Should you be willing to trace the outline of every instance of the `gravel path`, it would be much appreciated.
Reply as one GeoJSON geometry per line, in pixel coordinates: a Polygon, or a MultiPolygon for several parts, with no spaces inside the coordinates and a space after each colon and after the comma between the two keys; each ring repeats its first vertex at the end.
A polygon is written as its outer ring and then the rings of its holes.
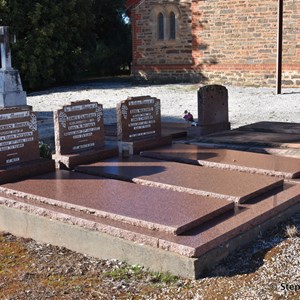
{"type": "MultiPolygon", "coordinates": [[[[88,99],[92,101],[96,101],[102,104],[105,110],[105,123],[111,123],[116,122],[115,108],[117,103],[124,100],[128,97],[149,95],[160,99],[162,106],[162,118],[166,121],[183,122],[182,116],[184,111],[189,110],[197,118],[197,90],[199,86],[194,84],[176,84],[148,86],[133,86],[129,83],[105,82],[97,82],[51,89],[36,93],[29,94],[28,99],[28,104],[33,106],[34,111],[52,111],[71,101],[82,100],[88,99]]],[[[229,118],[233,128],[260,121],[273,121],[296,122],[300,122],[300,89],[283,89],[283,94],[279,95],[275,95],[275,88],[258,88],[246,87],[248,88],[227,86],[229,93],[229,118]]]]}

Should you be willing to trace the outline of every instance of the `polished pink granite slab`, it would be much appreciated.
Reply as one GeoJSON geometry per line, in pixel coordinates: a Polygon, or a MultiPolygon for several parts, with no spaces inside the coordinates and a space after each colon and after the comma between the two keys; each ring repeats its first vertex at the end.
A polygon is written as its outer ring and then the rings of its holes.
{"type": "Polygon", "coordinates": [[[5,183],[19,181],[23,179],[30,178],[30,177],[55,171],[55,163],[53,160],[40,158],[42,159],[40,159],[31,161],[27,161],[22,163],[18,165],[11,166],[4,168],[0,168],[0,185],[5,183]]]}
{"type": "Polygon", "coordinates": [[[187,233],[181,240],[171,237],[166,244],[174,241],[174,247],[177,243],[181,243],[195,249],[194,257],[197,257],[208,251],[238,235],[245,233],[256,225],[261,224],[273,217],[279,214],[284,214],[285,210],[292,206],[300,203],[300,185],[294,186],[287,186],[285,190],[274,194],[260,201],[253,201],[253,203],[239,205],[239,212],[227,218],[216,218],[213,222],[205,224],[201,227],[196,228],[187,233]]]}
{"type": "Polygon", "coordinates": [[[73,172],[63,171],[58,171],[37,177],[19,182],[0,186],[0,190],[6,194],[34,200],[38,202],[59,206],[71,210],[79,211],[118,221],[153,230],[158,230],[178,234],[197,226],[225,212],[233,209],[234,205],[228,201],[200,196],[181,193],[149,187],[142,186],[130,183],[73,172]]]}
{"type": "Polygon", "coordinates": [[[282,186],[283,182],[281,179],[257,174],[251,174],[228,170],[224,170],[211,168],[205,168],[198,166],[167,161],[158,160],[137,156],[133,156],[128,159],[114,158],[109,159],[88,165],[82,165],[75,168],[78,171],[94,175],[130,181],[143,185],[153,186],[185,193],[216,197],[221,199],[225,199],[236,202],[243,202],[276,187],[282,186]]]}
{"type": "Polygon", "coordinates": [[[256,123],[250,124],[240,127],[239,126],[239,130],[251,131],[260,132],[268,132],[281,133],[296,134],[300,134],[300,123],[282,122],[261,121],[256,123]]]}
{"type": "Polygon", "coordinates": [[[74,154],[58,154],[56,153],[52,155],[53,160],[55,160],[58,169],[72,169],[76,166],[80,164],[84,164],[92,162],[101,160],[118,155],[118,148],[113,146],[108,145],[104,145],[102,148],[98,149],[89,150],[74,154]]]}
{"type": "Polygon", "coordinates": [[[170,160],[200,165],[209,167],[234,170],[245,172],[262,174],[283,177],[288,179],[292,178],[296,178],[300,176],[300,159],[285,157],[280,157],[272,155],[255,153],[225,149],[221,149],[207,148],[195,145],[187,144],[173,144],[172,146],[144,151],[140,154],[144,157],[147,157],[159,159],[170,160]]]}
{"type": "Polygon", "coordinates": [[[179,254],[188,257],[199,257],[211,250],[222,245],[226,245],[231,239],[243,234],[257,226],[280,214],[284,214],[286,210],[300,204],[300,184],[292,185],[286,184],[283,190],[272,193],[264,198],[258,199],[251,201],[247,204],[239,205],[235,212],[228,212],[181,235],[176,236],[167,232],[157,231],[146,228],[136,226],[113,219],[105,218],[89,213],[85,210],[78,211],[73,209],[35,200],[33,197],[17,196],[17,191],[9,194],[0,191],[0,205],[4,205],[25,211],[34,214],[75,225],[91,230],[103,232],[115,237],[150,246],[179,254]]]}
{"type": "Polygon", "coordinates": [[[201,142],[220,143],[240,144],[255,145],[265,145],[281,147],[285,147],[300,148],[300,133],[296,134],[289,133],[269,132],[259,132],[239,130],[232,130],[228,131],[214,134],[201,138],[201,142]]]}

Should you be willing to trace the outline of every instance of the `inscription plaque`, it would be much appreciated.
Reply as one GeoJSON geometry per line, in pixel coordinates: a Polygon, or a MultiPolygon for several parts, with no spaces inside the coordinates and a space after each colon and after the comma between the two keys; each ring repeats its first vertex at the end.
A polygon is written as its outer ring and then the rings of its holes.
{"type": "Polygon", "coordinates": [[[104,144],[104,134],[103,111],[102,105],[96,102],[92,102],[88,99],[83,101],[79,101],[73,102],[69,105],[64,106],[59,110],[54,113],[55,142],[56,146],[56,154],[74,154],[102,147],[104,144]]]}
{"type": "Polygon", "coordinates": [[[32,112],[31,107],[21,108],[13,107],[15,108],[0,108],[0,168],[7,167],[11,165],[18,164],[28,161],[36,160],[40,158],[38,141],[37,120],[36,115],[32,112]]]}
{"type": "Polygon", "coordinates": [[[161,111],[160,100],[156,98],[148,96],[142,97],[133,97],[121,102],[117,106],[117,115],[118,137],[119,141],[125,141],[129,142],[133,141],[146,139],[151,138],[161,138],[161,111]]]}

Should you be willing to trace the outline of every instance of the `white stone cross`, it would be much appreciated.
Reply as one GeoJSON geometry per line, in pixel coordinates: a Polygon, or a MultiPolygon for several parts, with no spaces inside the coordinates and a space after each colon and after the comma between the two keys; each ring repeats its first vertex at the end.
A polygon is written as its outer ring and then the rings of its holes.
{"type": "Polygon", "coordinates": [[[12,69],[11,58],[11,52],[9,43],[10,43],[9,27],[7,26],[0,26],[0,35],[1,55],[1,60],[2,70],[12,69]]]}

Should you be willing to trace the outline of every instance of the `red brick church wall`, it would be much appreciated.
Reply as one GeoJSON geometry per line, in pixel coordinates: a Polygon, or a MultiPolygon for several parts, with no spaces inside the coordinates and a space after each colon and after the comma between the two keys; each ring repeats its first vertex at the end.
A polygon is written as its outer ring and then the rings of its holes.
{"type": "MultiPolygon", "coordinates": [[[[201,80],[207,83],[214,83],[240,85],[252,85],[275,86],[277,27],[277,0],[179,0],[168,1],[164,0],[150,0],[134,1],[130,2],[135,2],[131,8],[131,17],[133,33],[133,55],[132,72],[136,80],[154,82],[178,82],[183,81],[196,82],[201,80]],[[168,7],[173,10],[175,4],[178,9],[178,24],[176,41],[165,40],[158,41],[155,36],[156,29],[155,25],[157,12],[168,7]]],[[[300,5],[298,1],[292,0],[284,0],[283,86],[300,86],[300,5]]]]}

